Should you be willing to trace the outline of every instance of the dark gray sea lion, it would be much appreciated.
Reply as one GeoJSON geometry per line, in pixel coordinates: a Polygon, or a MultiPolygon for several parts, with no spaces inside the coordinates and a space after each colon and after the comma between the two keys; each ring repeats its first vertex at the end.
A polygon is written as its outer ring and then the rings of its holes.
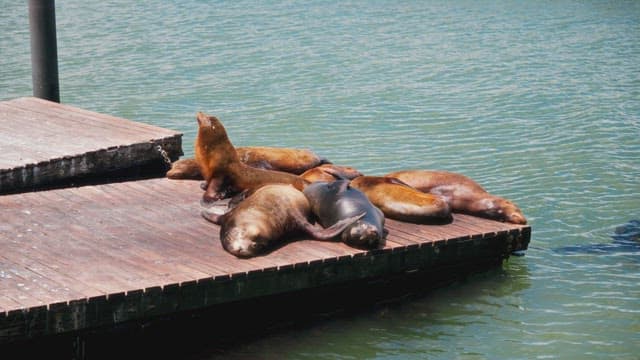
{"type": "Polygon", "coordinates": [[[472,179],[460,174],[444,171],[418,170],[407,170],[391,173],[384,176],[395,178],[421,191],[441,196],[449,205],[453,212],[460,212],[501,221],[519,224],[527,224],[526,219],[519,208],[512,201],[490,194],[472,179]]]}
{"type": "Polygon", "coordinates": [[[223,214],[218,213],[212,208],[202,210],[202,216],[206,219],[221,226],[220,233],[220,239],[224,249],[237,257],[246,258],[262,254],[279,242],[283,241],[285,235],[292,235],[298,232],[306,233],[317,239],[326,240],[336,237],[344,230],[364,215],[362,212],[346,217],[324,229],[318,225],[312,224],[309,220],[311,213],[309,202],[302,192],[290,185],[270,184],[259,188],[231,210],[223,214]]]}
{"type": "Polygon", "coordinates": [[[384,216],[381,210],[371,203],[367,197],[360,191],[349,186],[349,180],[337,180],[333,182],[325,182],[321,181],[312,183],[302,191],[309,201],[312,211],[324,227],[331,226],[343,220],[365,212],[364,216],[345,229],[341,235],[341,239],[346,243],[352,246],[366,248],[373,248],[383,245],[385,235],[384,222],[384,216]]]}
{"type": "Polygon", "coordinates": [[[253,168],[241,162],[235,148],[230,141],[223,125],[215,116],[210,116],[199,111],[196,116],[198,123],[198,131],[195,142],[195,160],[205,181],[205,192],[202,200],[207,204],[233,195],[246,190],[254,190],[264,185],[272,183],[290,184],[301,191],[309,182],[291,173],[253,168]]]}
{"type": "Polygon", "coordinates": [[[613,241],[609,243],[601,243],[578,245],[571,245],[556,248],[552,251],[566,255],[581,254],[593,254],[616,253],[635,253],[640,252],[640,220],[633,219],[626,223],[617,227],[611,236],[613,241]]]}
{"type": "Polygon", "coordinates": [[[450,222],[452,219],[450,208],[446,201],[439,196],[423,192],[411,187],[399,180],[394,178],[377,176],[361,176],[354,179],[350,182],[350,186],[363,192],[373,204],[383,212],[385,217],[402,221],[417,223],[439,223],[450,222]]]}

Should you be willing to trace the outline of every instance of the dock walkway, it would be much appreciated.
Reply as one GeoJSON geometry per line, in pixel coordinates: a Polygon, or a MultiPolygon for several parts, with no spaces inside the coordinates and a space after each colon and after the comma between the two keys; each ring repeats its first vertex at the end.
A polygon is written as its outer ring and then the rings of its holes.
{"type": "Polygon", "coordinates": [[[455,214],[453,223],[445,225],[419,225],[387,220],[388,237],[385,248],[371,251],[354,249],[342,243],[300,239],[291,242],[264,256],[248,259],[238,259],[224,251],[219,240],[219,227],[201,218],[199,200],[202,192],[197,181],[178,181],[161,178],[128,182],[0,196],[0,317],[0,344],[14,340],[74,331],[213,306],[217,304],[392,274],[463,263],[486,262],[498,265],[515,250],[526,249],[530,236],[530,227],[502,223],[470,216],[455,214]]]}

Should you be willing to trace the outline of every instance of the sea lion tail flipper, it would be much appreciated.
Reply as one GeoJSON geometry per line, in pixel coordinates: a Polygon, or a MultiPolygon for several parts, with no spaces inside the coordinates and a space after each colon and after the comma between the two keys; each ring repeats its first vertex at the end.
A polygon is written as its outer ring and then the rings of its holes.
{"type": "Polygon", "coordinates": [[[224,222],[224,218],[227,212],[219,207],[213,206],[214,207],[207,208],[202,210],[201,213],[202,217],[211,222],[215,224],[220,225],[224,222]]]}
{"type": "Polygon", "coordinates": [[[388,181],[388,183],[405,186],[406,187],[413,189],[415,189],[414,187],[401,180],[397,178],[391,177],[387,177],[388,181]]]}
{"type": "Polygon", "coordinates": [[[339,180],[350,180],[344,173],[336,169],[329,167],[324,167],[323,166],[322,171],[330,175],[339,180]]]}
{"type": "Polygon", "coordinates": [[[267,161],[263,160],[259,160],[261,161],[250,162],[252,163],[246,163],[247,165],[252,167],[254,168],[266,170],[276,170],[272,165],[272,164],[267,161]]]}
{"type": "Polygon", "coordinates": [[[314,225],[306,221],[303,224],[304,230],[317,239],[322,240],[329,240],[337,236],[343,232],[347,227],[351,225],[358,220],[365,216],[365,212],[361,213],[361,214],[344,219],[339,221],[327,228],[323,228],[318,225],[314,225]]]}

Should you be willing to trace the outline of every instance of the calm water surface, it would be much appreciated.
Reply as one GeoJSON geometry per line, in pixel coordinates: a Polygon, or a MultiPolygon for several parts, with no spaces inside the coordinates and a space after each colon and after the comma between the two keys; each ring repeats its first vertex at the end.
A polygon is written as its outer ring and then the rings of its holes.
{"type": "MultiPolygon", "coordinates": [[[[91,2],[69,0],[57,2],[61,101],[80,107],[183,131],[185,155],[192,155],[196,110],[219,115],[236,145],[261,145],[309,148],[339,164],[350,164],[371,175],[409,168],[445,169],[470,175],[490,191],[519,203],[534,229],[527,256],[511,259],[500,269],[399,305],[325,322],[301,331],[279,333],[221,354],[204,352],[203,358],[354,359],[639,359],[640,350],[640,251],[631,247],[609,247],[607,251],[561,251],[566,246],[588,249],[592,244],[611,243],[615,228],[640,217],[640,2],[570,1],[469,1],[311,1],[299,2],[115,1],[91,2]]],[[[0,13],[0,101],[31,94],[27,3],[3,0],[0,13]]]]}

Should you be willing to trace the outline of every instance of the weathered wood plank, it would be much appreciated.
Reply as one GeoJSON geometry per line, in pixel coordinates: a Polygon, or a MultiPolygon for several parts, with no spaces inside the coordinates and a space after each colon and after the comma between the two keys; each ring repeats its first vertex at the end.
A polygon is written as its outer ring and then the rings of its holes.
{"type": "Polygon", "coordinates": [[[135,136],[139,138],[149,134],[164,134],[170,136],[176,132],[140,122],[134,122],[126,119],[99,113],[68,105],[48,101],[32,97],[24,97],[5,102],[6,105],[16,108],[25,109],[44,115],[54,114],[66,119],[73,125],[80,126],[86,126],[90,125],[105,129],[117,128],[119,134],[127,134],[135,136]]]}

